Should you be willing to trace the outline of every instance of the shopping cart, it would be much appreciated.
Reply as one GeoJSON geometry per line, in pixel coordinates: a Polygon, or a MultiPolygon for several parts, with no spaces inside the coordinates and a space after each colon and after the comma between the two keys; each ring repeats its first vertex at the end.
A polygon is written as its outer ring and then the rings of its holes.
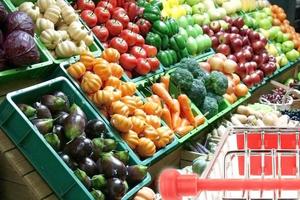
{"type": "Polygon", "coordinates": [[[167,170],[162,173],[160,177],[160,191],[164,200],[173,200],[182,199],[182,196],[195,196],[188,199],[207,200],[300,200],[300,134],[300,127],[294,128],[280,128],[276,127],[262,128],[242,128],[236,127],[223,136],[213,159],[200,178],[192,174],[184,175],[180,175],[178,171],[174,170],[167,170]]]}

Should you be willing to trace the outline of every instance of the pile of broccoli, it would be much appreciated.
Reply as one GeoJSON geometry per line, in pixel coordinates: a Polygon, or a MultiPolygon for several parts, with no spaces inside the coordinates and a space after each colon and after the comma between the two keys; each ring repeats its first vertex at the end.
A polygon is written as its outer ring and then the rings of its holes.
{"type": "Polygon", "coordinates": [[[171,80],[181,91],[186,93],[192,101],[201,111],[204,114],[208,113],[206,117],[211,118],[219,112],[219,106],[223,99],[223,95],[225,94],[228,87],[228,80],[226,76],[222,73],[217,71],[213,71],[209,74],[201,68],[196,60],[192,58],[183,58],[180,62],[176,64],[177,68],[171,75],[171,80]]]}

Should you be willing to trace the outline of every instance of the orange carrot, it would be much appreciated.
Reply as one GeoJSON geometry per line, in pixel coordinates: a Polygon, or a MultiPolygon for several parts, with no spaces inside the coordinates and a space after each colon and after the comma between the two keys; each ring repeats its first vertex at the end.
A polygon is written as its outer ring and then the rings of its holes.
{"type": "Polygon", "coordinates": [[[171,114],[168,108],[166,107],[168,106],[165,106],[162,111],[162,120],[164,120],[164,122],[168,125],[170,129],[173,129],[172,120],[171,114]]]}
{"type": "Polygon", "coordinates": [[[164,87],[161,83],[154,83],[151,88],[154,94],[158,95],[163,101],[167,104],[171,111],[176,111],[176,108],[173,102],[173,100],[170,94],[169,93],[164,87]]]}
{"type": "Polygon", "coordinates": [[[182,137],[194,129],[195,128],[191,125],[186,125],[188,126],[181,126],[176,129],[176,133],[182,137]]]}
{"type": "Polygon", "coordinates": [[[204,124],[205,120],[205,116],[201,115],[199,115],[195,117],[195,121],[196,127],[200,125],[204,124]]]}
{"type": "Polygon", "coordinates": [[[178,96],[178,102],[180,103],[180,107],[182,115],[193,125],[195,124],[195,119],[193,113],[191,109],[190,102],[189,98],[184,94],[182,94],[178,96]]]}
{"type": "Polygon", "coordinates": [[[149,97],[153,100],[152,101],[160,105],[162,104],[160,97],[156,95],[152,95],[149,97]]]}
{"type": "Polygon", "coordinates": [[[182,118],[180,126],[182,127],[183,126],[191,125],[189,121],[185,118],[182,118]]]}
{"type": "Polygon", "coordinates": [[[173,130],[177,129],[179,126],[180,128],[181,122],[182,119],[180,117],[180,113],[178,112],[173,113],[171,114],[172,118],[172,124],[173,130]]]}
{"type": "Polygon", "coordinates": [[[168,75],[164,75],[166,76],[162,76],[160,79],[160,82],[164,84],[168,92],[169,90],[170,80],[170,76],[168,75]]]}
{"type": "Polygon", "coordinates": [[[172,112],[176,113],[174,112],[179,112],[179,115],[181,111],[180,108],[180,104],[178,100],[177,99],[173,99],[173,103],[175,110],[172,112]]]}

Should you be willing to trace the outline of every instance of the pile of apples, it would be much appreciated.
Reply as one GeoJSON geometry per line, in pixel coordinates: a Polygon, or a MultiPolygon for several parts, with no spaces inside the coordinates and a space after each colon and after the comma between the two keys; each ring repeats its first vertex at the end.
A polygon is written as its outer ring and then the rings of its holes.
{"type": "Polygon", "coordinates": [[[221,28],[219,21],[215,21],[210,23],[210,25],[203,25],[203,31],[211,37],[213,47],[217,53],[221,53],[238,64],[235,72],[239,75],[242,81],[249,87],[251,87],[261,82],[265,76],[271,75],[275,72],[277,68],[276,63],[276,58],[268,54],[265,48],[268,40],[257,32],[247,28],[243,28],[245,23],[241,17],[234,19],[227,17],[223,19],[228,23],[228,27],[225,29],[221,28]]]}
{"type": "Polygon", "coordinates": [[[96,37],[101,41],[105,48],[111,47],[117,50],[121,54],[120,63],[124,69],[129,78],[141,75],[145,75],[152,71],[156,71],[159,67],[160,64],[158,59],[156,58],[157,50],[154,46],[146,45],[144,38],[151,29],[151,23],[144,19],[138,17],[143,11],[143,9],[139,7],[133,2],[126,2],[121,5],[118,4],[116,0],[100,1],[95,7],[95,3],[91,0],[77,0],[76,9],[81,10],[81,17],[92,30],[96,37]]]}

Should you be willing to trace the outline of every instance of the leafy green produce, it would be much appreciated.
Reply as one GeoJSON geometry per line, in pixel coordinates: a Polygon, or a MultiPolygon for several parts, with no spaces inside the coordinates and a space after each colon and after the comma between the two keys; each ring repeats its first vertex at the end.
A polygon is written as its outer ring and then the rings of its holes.
{"type": "Polygon", "coordinates": [[[203,114],[208,113],[207,117],[210,118],[216,115],[217,113],[218,115],[218,104],[216,100],[217,99],[212,98],[208,96],[206,96],[202,105],[200,108],[200,109],[203,114]]]}
{"type": "Polygon", "coordinates": [[[188,96],[196,106],[200,107],[204,101],[205,97],[207,93],[204,83],[200,80],[198,79],[194,79],[192,85],[190,89],[187,93],[188,96]]]}
{"type": "Polygon", "coordinates": [[[221,96],[209,91],[208,93],[207,91],[207,96],[212,98],[216,99],[216,100],[218,104],[219,105],[223,100],[224,99],[223,96],[221,96]]]}
{"type": "Polygon", "coordinates": [[[206,78],[204,77],[208,76],[208,72],[207,74],[203,69],[201,69],[197,60],[193,58],[183,58],[180,62],[175,65],[181,68],[186,69],[190,72],[191,72],[194,78],[198,78],[199,77],[206,78]]]}
{"type": "Polygon", "coordinates": [[[228,80],[226,76],[221,72],[216,71],[212,71],[209,75],[207,79],[205,80],[205,84],[207,89],[212,91],[216,94],[221,95],[225,94],[228,87],[228,80]]]}
{"type": "Polygon", "coordinates": [[[191,87],[193,82],[193,77],[192,73],[187,70],[187,69],[178,68],[172,73],[171,74],[171,81],[177,85],[180,89],[184,91],[188,91],[191,87]]]}

